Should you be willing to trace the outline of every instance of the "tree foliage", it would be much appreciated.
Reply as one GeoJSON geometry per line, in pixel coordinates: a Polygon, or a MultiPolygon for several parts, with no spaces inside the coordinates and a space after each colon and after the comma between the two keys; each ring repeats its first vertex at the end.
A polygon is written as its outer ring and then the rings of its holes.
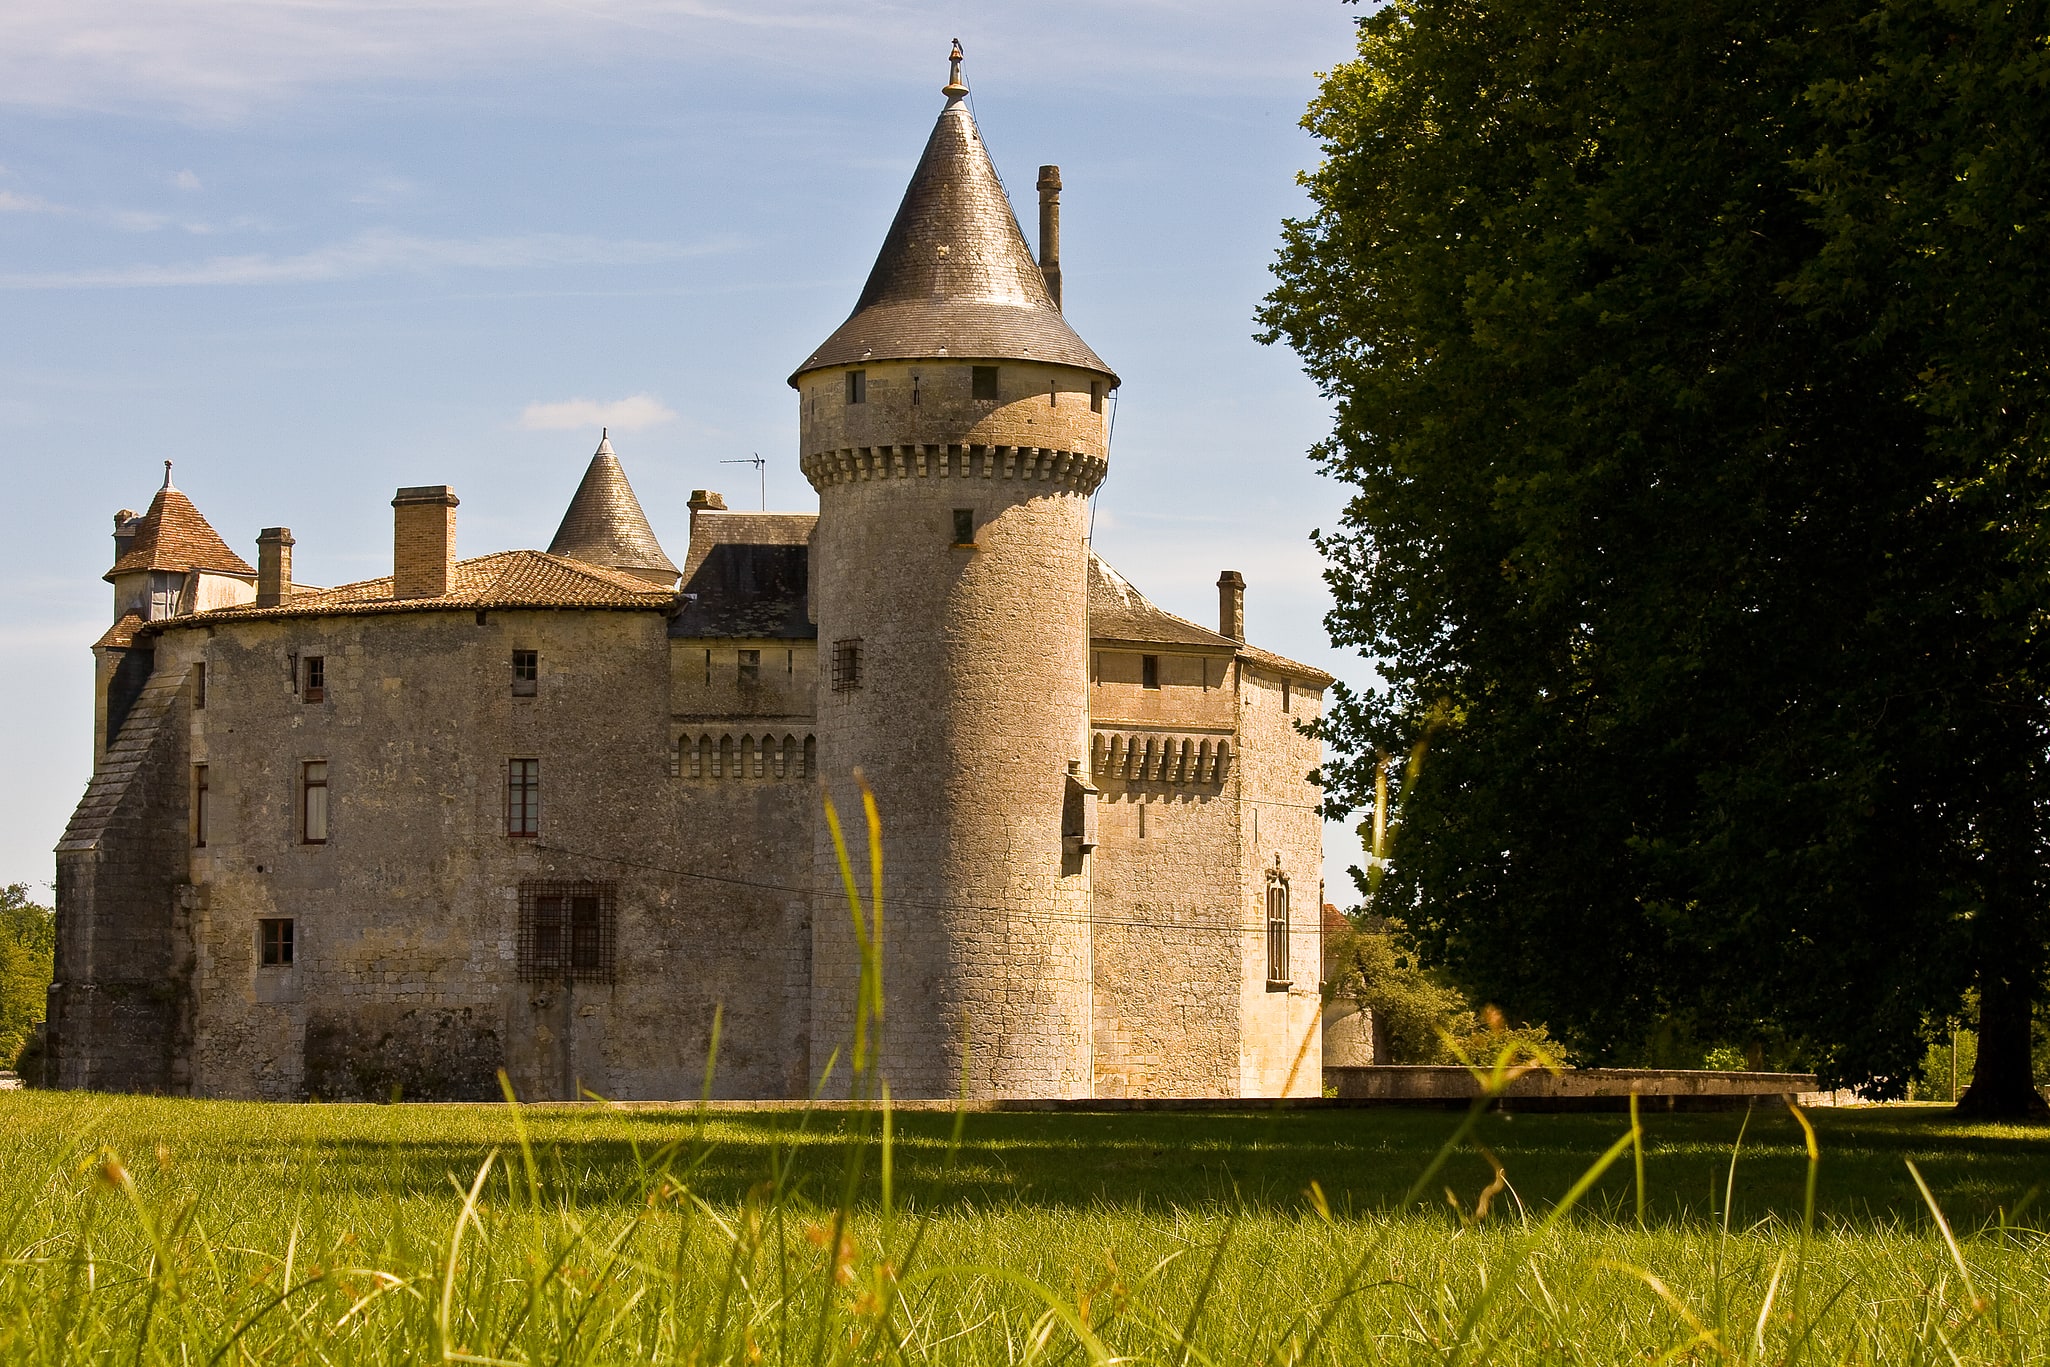
{"type": "Polygon", "coordinates": [[[52,982],[55,935],[53,911],[30,900],[28,884],[0,885],[0,1066],[11,1066],[28,1039],[33,1026],[44,1019],[48,986],[52,982]]]}
{"type": "Polygon", "coordinates": [[[1828,1078],[1898,1095],[1919,1067],[1922,1025],[1981,988],[1981,1095],[2000,1110],[2042,1103],[2027,1083],[2027,1019],[2046,964],[2044,772],[2049,473],[2044,460],[2046,171],[2045,6],[1885,0],[1788,7],[1543,0],[1398,0],[1361,21],[1358,59],[1330,72],[1305,121],[1325,147],[1307,218],[1289,223],[1263,318],[1336,402],[1336,428],[1316,456],[1355,490],[1337,531],[1319,537],[1336,602],[1331,632],[1379,661],[1381,686],[1338,698],[1327,723],[1335,801],[1366,806],[1381,757],[1430,747],[1402,792],[1400,838],[1380,900],[1472,994],[1551,1025],[1592,1062],[1619,1056],[1677,1017],[1711,1039],[1799,1036],[1828,1078]],[[1994,1036],[2019,1022],[2019,1067],[2002,1070],[1994,1036]]]}
{"type": "Polygon", "coordinates": [[[1377,1064],[1444,1065],[1491,1060],[1509,1038],[1520,1040],[1557,1061],[1565,1061],[1564,1052],[1542,1025],[1511,1027],[1495,1007],[1476,1008],[1462,992],[1422,965],[1409,950],[1401,923],[1374,917],[1348,918],[1346,927],[1326,937],[1327,987],[1333,997],[1346,999],[1371,1016],[1377,1064]]]}

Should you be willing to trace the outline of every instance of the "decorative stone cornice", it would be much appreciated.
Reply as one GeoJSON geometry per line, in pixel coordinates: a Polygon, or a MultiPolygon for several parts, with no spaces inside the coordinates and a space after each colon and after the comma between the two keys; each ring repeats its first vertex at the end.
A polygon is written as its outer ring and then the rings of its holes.
{"type": "Polygon", "coordinates": [[[1091,755],[1093,775],[1099,782],[1108,780],[1206,786],[1222,784],[1229,775],[1232,747],[1228,736],[1220,734],[1169,734],[1141,731],[1130,732],[1097,730],[1092,733],[1091,755]]]}
{"type": "Polygon", "coordinates": [[[850,447],[804,455],[799,465],[816,491],[822,492],[830,486],[876,479],[998,479],[1040,482],[1085,496],[1094,492],[1108,472],[1105,458],[1054,448],[1013,446],[920,444],[850,447]]]}

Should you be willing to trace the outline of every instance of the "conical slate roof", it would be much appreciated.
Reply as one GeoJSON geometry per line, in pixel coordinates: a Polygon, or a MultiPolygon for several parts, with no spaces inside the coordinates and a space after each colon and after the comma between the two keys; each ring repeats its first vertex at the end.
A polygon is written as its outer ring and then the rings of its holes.
{"type": "Polygon", "coordinates": [[[1116,375],[1071,328],[1050,296],[957,83],[949,83],[948,98],[852,315],[791,376],[792,385],[809,370],[873,360],[946,357],[1029,360],[1068,365],[1100,373],[1116,383],[1116,375]]]}
{"type": "Polygon", "coordinates": [[[548,553],[633,573],[652,582],[672,583],[679,573],[662,549],[609,442],[609,435],[604,435],[548,549],[548,553]]]}
{"type": "Polygon", "coordinates": [[[133,539],[104,577],[111,581],[116,575],[155,570],[186,572],[195,569],[254,579],[255,570],[226,544],[183,492],[171,484],[167,461],[165,480],[143,517],[134,524],[133,539]]]}

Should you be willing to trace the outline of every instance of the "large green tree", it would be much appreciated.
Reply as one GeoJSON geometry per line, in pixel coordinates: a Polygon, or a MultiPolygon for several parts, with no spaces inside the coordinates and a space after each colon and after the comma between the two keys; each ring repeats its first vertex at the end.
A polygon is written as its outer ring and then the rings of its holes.
{"type": "Polygon", "coordinates": [[[1563,1034],[1582,1057],[1614,1057],[1675,1018],[1709,1038],[1805,1038],[1826,1076],[1897,1095],[1919,1063],[1922,1027],[1979,986],[1983,1047],[1967,1106],[2007,1115],[2043,1105],[2028,1076],[2028,1017],[2046,965],[2045,671],[2044,282],[2044,7],[1878,1],[1776,7],[1724,1],[1404,0],[1363,18],[1358,59],[1329,73],[1305,123],[1324,143],[1310,217],[1289,223],[1263,319],[1336,401],[1336,430],[1316,455],[1356,490],[1326,551],[1334,637],[1377,660],[1382,686],[1338,699],[1328,722],[1335,801],[1365,806],[1380,756],[1428,749],[1404,791],[1394,869],[1379,897],[1471,991],[1563,1034]]]}
{"type": "Polygon", "coordinates": [[[51,982],[55,938],[53,912],[30,898],[27,884],[0,885],[0,1067],[11,1067],[35,1024],[44,1020],[47,990],[51,982]]]}

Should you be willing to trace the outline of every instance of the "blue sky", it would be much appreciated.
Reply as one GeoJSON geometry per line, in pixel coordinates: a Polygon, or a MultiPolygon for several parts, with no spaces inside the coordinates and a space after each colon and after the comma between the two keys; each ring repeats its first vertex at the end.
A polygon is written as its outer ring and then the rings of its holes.
{"type": "MultiPolygon", "coordinates": [[[[816,507],[796,464],[794,400],[784,377],[849,311],[940,104],[948,40],[960,37],[980,127],[1033,235],[1036,166],[1063,167],[1063,288],[1070,321],[1122,377],[1110,477],[1096,499],[1097,548],[1162,607],[1210,623],[1220,568],[1244,571],[1254,642],[1361,681],[1366,665],[1327,646],[1312,527],[1334,523],[1345,490],[1318,475],[1304,453],[1326,432],[1329,411],[1287,352],[1251,340],[1281,220],[1304,206],[1294,178],[1317,154],[1297,122],[1321,72],[1349,56],[1357,8],[1331,0],[1069,4],[722,4],[680,0],[8,0],[0,14],[0,434],[8,494],[0,503],[0,772],[0,882],[48,883],[54,844],[90,769],[90,644],[110,620],[111,513],[146,506],[165,461],[216,528],[251,561],[259,527],[292,526],[299,579],[329,585],[388,571],[392,488],[446,482],[461,496],[459,553],[546,546],[603,422],[671,554],[681,554],[691,488],[719,487],[737,508],[759,497],[750,454],[765,455],[770,507],[816,507]]],[[[1353,855],[1337,826],[1327,841],[1334,894],[1353,855]]]]}

